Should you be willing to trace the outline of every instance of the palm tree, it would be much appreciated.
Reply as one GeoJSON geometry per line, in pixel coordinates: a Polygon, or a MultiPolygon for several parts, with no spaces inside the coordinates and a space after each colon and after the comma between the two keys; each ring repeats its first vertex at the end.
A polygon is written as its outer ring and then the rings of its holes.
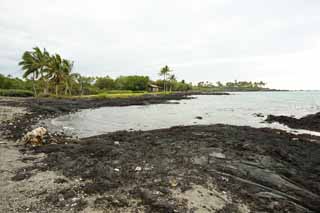
{"type": "Polygon", "coordinates": [[[66,80],[68,81],[67,85],[68,83],[68,89],[67,89],[68,91],[65,91],[65,94],[67,94],[67,92],[68,92],[70,96],[72,95],[73,87],[76,83],[77,85],[77,79],[79,78],[76,76],[80,74],[77,73],[71,73],[70,75],[66,76],[66,80]]]}
{"type": "Polygon", "coordinates": [[[44,86],[44,94],[47,94],[48,92],[49,86],[48,71],[48,65],[51,58],[49,52],[47,52],[45,48],[43,51],[43,52],[37,47],[35,48],[34,49],[34,55],[38,65],[39,69],[40,77],[41,75],[40,80],[42,80],[43,81],[45,85],[44,86]]]}
{"type": "Polygon", "coordinates": [[[39,73],[39,71],[35,65],[35,60],[33,55],[32,52],[28,51],[27,51],[23,53],[22,59],[19,63],[20,66],[22,66],[22,70],[24,70],[23,78],[28,78],[28,76],[32,75],[32,77],[31,77],[33,84],[32,82],[34,93],[37,97],[37,94],[35,86],[35,81],[38,77],[39,73]]]}
{"type": "Polygon", "coordinates": [[[266,87],[266,83],[262,81],[260,81],[259,83],[258,81],[258,86],[262,87],[262,89],[265,85],[266,87]]]}
{"type": "Polygon", "coordinates": [[[71,95],[71,91],[70,88],[73,82],[75,76],[71,74],[73,67],[74,62],[73,64],[73,62],[65,59],[63,59],[62,62],[62,67],[65,77],[64,75],[65,90],[65,94],[66,96],[69,90],[69,94],[71,95]]]}
{"type": "MultiPolygon", "coordinates": [[[[74,83],[78,84],[80,88],[79,87],[79,92],[81,96],[83,93],[83,85],[82,76],[78,73],[73,73],[72,76],[73,76],[72,78],[74,83]]],[[[72,84],[71,85],[72,87],[72,84]]],[[[72,91],[72,88],[71,89],[72,91]]]]}
{"type": "Polygon", "coordinates": [[[168,76],[171,71],[170,69],[167,65],[161,69],[159,75],[162,76],[163,76],[164,90],[165,93],[166,91],[166,84],[167,74],[168,76]]]}
{"type": "Polygon", "coordinates": [[[55,86],[55,91],[57,97],[59,94],[59,86],[62,81],[65,80],[65,74],[66,66],[64,62],[63,64],[63,60],[59,54],[56,54],[52,56],[48,66],[49,75],[52,81],[54,82],[55,86]]]}
{"type": "Polygon", "coordinates": [[[170,86],[170,93],[172,90],[173,84],[176,80],[176,76],[173,74],[169,76],[170,86]]]}
{"type": "Polygon", "coordinates": [[[50,56],[48,52],[44,49],[43,52],[37,47],[33,48],[33,51],[27,51],[23,54],[22,59],[19,63],[20,67],[21,65],[23,70],[25,71],[23,75],[24,78],[28,78],[28,76],[32,75],[33,87],[33,89],[36,96],[35,80],[37,80],[39,76],[41,76],[40,80],[41,79],[45,81],[46,85],[44,89],[44,93],[47,93],[47,82],[46,78],[48,61],[50,60],[50,56]]]}

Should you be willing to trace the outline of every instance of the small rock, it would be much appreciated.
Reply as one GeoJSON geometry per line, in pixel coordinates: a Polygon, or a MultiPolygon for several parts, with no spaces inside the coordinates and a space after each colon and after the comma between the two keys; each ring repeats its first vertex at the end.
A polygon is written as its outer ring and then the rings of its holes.
{"type": "Polygon", "coordinates": [[[61,184],[69,182],[65,179],[63,178],[62,178],[56,178],[58,179],[54,180],[54,183],[61,184]]]}
{"type": "Polygon", "coordinates": [[[115,145],[120,145],[120,142],[119,141],[115,141],[114,144],[115,145]]]}
{"type": "Polygon", "coordinates": [[[224,154],[220,152],[214,152],[216,151],[212,152],[209,154],[209,157],[211,157],[219,159],[225,159],[226,158],[225,154],[224,154]]]}
{"type": "Polygon", "coordinates": [[[199,120],[202,120],[204,118],[200,116],[196,116],[195,118],[199,120]]]}
{"type": "Polygon", "coordinates": [[[172,187],[176,187],[178,184],[177,180],[175,178],[171,178],[170,177],[169,182],[172,187]]]}
{"type": "Polygon", "coordinates": [[[64,197],[61,193],[60,195],[59,193],[58,198],[60,202],[63,201],[64,201],[64,197]]]}
{"type": "Polygon", "coordinates": [[[265,116],[261,113],[254,113],[253,115],[257,117],[261,117],[261,118],[265,116]]]}
{"type": "Polygon", "coordinates": [[[222,177],[224,176],[221,177],[222,181],[228,182],[230,180],[226,177],[222,177]]]}
{"type": "Polygon", "coordinates": [[[119,172],[120,170],[121,169],[115,168],[114,171],[119,172]]]}
{"type": "Polygon", "coordinates": [[[135,172],[136,170],[137,172],[142,170],[142,168],[138,166],[138,167],[135,168],[135,172]]]}
{"type": "Polygon", "coordinates": [[[74,197],[73,199],[72,197],[72,202],[76,202],[76,201],[80,200],[80,198],[74,197]]]}

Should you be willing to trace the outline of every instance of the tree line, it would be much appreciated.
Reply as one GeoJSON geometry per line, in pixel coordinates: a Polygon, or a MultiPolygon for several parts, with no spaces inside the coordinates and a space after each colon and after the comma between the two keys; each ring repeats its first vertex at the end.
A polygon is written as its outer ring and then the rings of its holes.
{"type": "Polygon", "coordinates": [[[31,50],[23,53],[21,61],[19,63],[23,71],[23,79],[6,76],[0,74],[0,89],[8,89],[31,90],[36,97],[39,93],[44,96],[48,96],[53,94],[57,96],[64,95],[90,95],[112,90],[131,91],[146,91],[150,85],[157,86],[160,91],[179,91],[196,90],[235,91],[247,91],[266,90],[266,84],[262,81],[257,82],[245,81],[238,81],[222,83],[220,82],[213,83],[209,82],[200,82],[194,86],[190,83],[186,83],[184,80],[178,81],[172,69],[166,65],[162,68],[158,74],[162,78],[154,81],[147,76],[140,76],[136,75],[128,76],[120,76],[114,79],[110,76],[100,77],[87,77],[73,71],[74,66],[74,62],[70,60],[62,58],[59,54],[51,54],[45,49],[41,50],[40,48],[36,47],[31,50]]]}
{"type": "Polygon", "coordinates": [[[206,81],[206,82],[203,81],[198,83],[196,87],[197,87],[197,89],[219,90],[224,91],[255,91],[268,90],[268,88],[266,88],[266,83],[262,81],[255,82],[249,81],[239,81],[235,80],[234,82],[229,82],[223,83],[219,81],[215,83],[210,82],[206,81]]]}
{"type": "Polygon", "coordinates": [[[23,53],[21,61],[19,63],[23,71],[23,80],[18,78],[14,78],[10,76],[0,76],[0,88],[5,89],[21,89],[32,90],[36,97],[40,92],[43,96],[54,94],[57,96],[62,95],[83,95],[96,94],[108,90],[119,90],[142,91],[147,91],[149,84],[157,85],[161,91],[179,91],[192,89],[191,84],[187,84],[184,80],[180,81],[177,81],[176,76],[172,73],[173,71],[166,65],[161,69],[159,75],[164,78],[161,80],[153,81],[147,76],[140,76],[136,75],[130,76],[121,76],[114,79],[108,76],[102,77],[91,77],[83,76],[73,71],[74,62],[70,60],[62,58],[60,54],[51,54],[45,49],[41,50],[38,46],[31,50],[23,53]],[[7,83],[1,83],[1,81],[5,82],[7,83]]]}

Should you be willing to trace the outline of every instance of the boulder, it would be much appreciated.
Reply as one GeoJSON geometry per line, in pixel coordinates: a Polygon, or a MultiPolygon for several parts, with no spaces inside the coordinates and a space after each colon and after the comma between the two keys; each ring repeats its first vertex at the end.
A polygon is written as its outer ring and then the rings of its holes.
{"type": "Polygon", "coordinates": [[[38,145],[42,145],[43,143],[43,138],[46,133],[47,133],[47,129],[46,129],[43,127],[39,127],[35,129],[25,134],[25,135],[22,140],[24,144],[38,145]]]}

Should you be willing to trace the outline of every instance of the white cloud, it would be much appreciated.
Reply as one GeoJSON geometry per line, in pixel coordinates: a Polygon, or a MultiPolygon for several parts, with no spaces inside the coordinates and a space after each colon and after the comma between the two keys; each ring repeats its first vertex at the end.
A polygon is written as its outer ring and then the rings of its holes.
{"type": "Polygon", "coordinates": [[[320,51],[319,43],[320,39],[320,17],[319,12],[320,2],[316,0],[303,1],[299,0],[261,0],[253,1],[219,0],[215,1],[209,0],[167,0],[157,1],[141,0],[137,1],[123,0],[116,1],[46,0],[32,0],[28,1],[8,0],[2,0],[0,6],[0,73],[17,74],[19,69],[17,64],[23,52],[35,46],[45,47],[51,52],[59,52],[65,57],[74,60],[76,64],[75,68],[77,72],[88,75],[109,75],[114,76],[130,74],[144,74],[157,78],[158,69],[165,64],[173,67],[180,78],[190,81],[208,80],[212,81],[243,80],[265,80],[272,86],[279,88],[320,89],[317,81],[319,66],[318,58],[320,51]]]}

